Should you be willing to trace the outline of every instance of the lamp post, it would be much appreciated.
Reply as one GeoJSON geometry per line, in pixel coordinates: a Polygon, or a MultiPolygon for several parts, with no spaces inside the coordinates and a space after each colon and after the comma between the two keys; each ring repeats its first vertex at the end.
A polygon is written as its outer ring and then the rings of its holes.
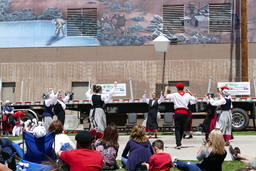
{"type": "Polygon", "coordinates": [[[165,65],[166,53],[168,50],[168,49],[170,42],[164,35],[162,32],[157,38],[153,40],[154,45],[156,52],[164,52],[163,66],[162,81],[162,90],[164,90],[164,83],[165,69],[165,65]]]}

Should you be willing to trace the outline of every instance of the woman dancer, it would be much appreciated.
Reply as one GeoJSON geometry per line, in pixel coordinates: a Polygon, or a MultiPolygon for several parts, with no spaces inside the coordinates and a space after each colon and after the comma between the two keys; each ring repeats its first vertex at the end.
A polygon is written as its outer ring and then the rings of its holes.
{"type": "Polygon", "coordinates": [[[221,112],[218,116],[216,124],[216,128],[220,129],[223,135],[223,137],[226,142],[226,146],[227,146],[231,143],[228,141],[232,139],[232,113],[231,115],[232,102],[230,96],[229,88],[227,87],[220,87],[222,88],[217,90],[219,90],[220,100],[208,99],[212,106],[221,106],[222,111],[221,112]]]}
{"type": "Polygon", "coordinates": [[[159,111],[158,107],[164,100],[164,98],[161,91],[160,99],[157,100],[157,96],[156,93],[152,93],[152,99],[150,99],[146,98],[146,92],[145,90],[143,97],[142,97],[144,102],[145,102],[149,105],[148,118],[147,116],[146,127],[146,131],[149,132],[155,132],[155,138],[157,138],[158,122],[161,116],[159,111]]]}
{"type": "Polygon", "coordinates": [[[203,131],[205,134],[205,138],[208,142],[209,133],[214,129],[216,125],[216,121],[218,116],[216,112],[216,110],[217,106],[212,106],[210,102],[209,103],[209,99],[213,99],[214,101],[214,94],[215,93],[211,92],[206,95],[205,94],[205,98],[207,103],[207,114],[203,123],[202,127],[203,131]]]}
{"type": "Polygon", "coordinates": [[[90,118],[90,130],[93,129],[94,129],[98,132],[103,132],[106,127],[106,115],[103,109],[106,103],[108,103],[114,93],[115,89],[117,85],[117,83],[115,80],[113,89],[111,90],[106,94],[101,94],[102,92],[102,87],[98,85],[93,85],[92,89],[90,89],[86,92],[86,96],[88,100],[89,99],[92,106],[92,108],[90,111],[89,120],[90,118]],[[93,94],[92,92],[93,90],[93,94]]]}

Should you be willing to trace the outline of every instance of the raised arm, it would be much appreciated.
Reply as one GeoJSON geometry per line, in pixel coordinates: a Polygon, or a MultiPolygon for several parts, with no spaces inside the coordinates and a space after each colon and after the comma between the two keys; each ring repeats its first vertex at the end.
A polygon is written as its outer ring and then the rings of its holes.
{"type": "Polygon", "coordinates": [[[116,80],[114,83],[114,87],[107,93],[109,94],[101,95],[101,100],[103,100],[105,104],[107,103],[111,100],[117,85],[117,84],[116,80]]]}
{"type": "Polygon", "coordinates": [[[169,86],[166,86],[164,92],[164,98],[167,98],[167,93],[169,89],[169,86]]]}
{"type": "Polygon", "coordinates": [[[210,100],[209,98],[209,102],[210,102],[212,106],[218,106],[226,104],[226,102],[225,98],[221,95],[220,94],[220,99],[219,100],[215,100],[211,98],[210,100]]]}
{"type": "Polygon", "coordinates": [[[54,93],[52,100],[54,105],[58,104],[57,103],[57,99],[59,94],[60,94],[60,89],[55,95],[54,93]]]}
{"type": "Polygon", "coordinates": [[[67,94],[63,100],[64,104],[65,103],[70,99],[70,96],[71,92],[69,91],[68,90],[67,94]]]}
{"type": "Polygon", "coordinates": [[[163,92],[161,90],[160,95],[160,97],[158,101],[158,104],[161,104],[164,100],[163,92]]]}
{"type": "Polygon", "coordinates": [[[146,96],[146,91],[145,89],[143,96],[142,95],[142,100],[148,104],[149,102],[149,100],[146,96]]]}

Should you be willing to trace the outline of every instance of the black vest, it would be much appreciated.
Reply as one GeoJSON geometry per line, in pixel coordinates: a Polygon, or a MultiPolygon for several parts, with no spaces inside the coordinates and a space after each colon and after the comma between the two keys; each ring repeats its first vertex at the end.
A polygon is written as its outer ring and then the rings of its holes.
{"type": "Polygon", "coordinates": [[[93,107],[96,108],[103,108],[104,106],[104,101],[101,100],[101,95],[93,95],[92,97],[93,107]]]}
{"type": "Polygon", "coordinates": [[[231,99],[226,99],[225,97],[226,103],[227,104],[221,105],[221,109],[226,111],[229,110],[230,110],[231,106],[231,99]]]}
{"type": "MultiPolygon", "coordinates": [[[[54,106],[54,111],[59,111],[63,110],[62,106],[57,100],[57,102],[54,106]]],[[[62,100],[62,102],[63,102],[63,101],[62,100]]]]}
{"type": "Polygon", "coordinates": [[[152,106],[153,100],[151,98],[149,101],[149,110],[152,109],[158,109],[158,107],[159,105],[157,100],[156,99],[153,105],[152,106]]]}

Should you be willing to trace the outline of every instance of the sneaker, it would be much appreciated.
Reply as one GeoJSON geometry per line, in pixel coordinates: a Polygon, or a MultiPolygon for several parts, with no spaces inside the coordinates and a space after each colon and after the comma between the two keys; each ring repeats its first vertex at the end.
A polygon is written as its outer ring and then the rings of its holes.
{"type": "Polygon", "coordinates": [[[233,149],[232,145],[229,146],[229,151],[231,155],[231,158],[233,161],[238,160],[237,154],[239,153],[233,149]]]}
{"type": "Polygon", "coordinates": [[[182,138],[185,139],[186,135],[187,134],[183,134],[182,138]]]}
{"type": "Polygon", "coordinates": [[[191,134],[188,138],[188,139],[192,139],[193,137],[191,134]]]}
{"type": "Polygon", "coordinates": [[[175,168],[176,166],[177,168],[177,162],[179,159],[175,156],[172,157],[172,162],[175,168]]]}
{"type": "Polygon", "coordinates": [[[234,150],[239,154],[241,154],[241,152],[239,148],[237,147],[235,147],[234,150]]]}
{"type": "Polygon", "coordinates": [[[177,146],[177,147],[174,148],[176,149],[181,149],[181,146],[177,146]]]}

